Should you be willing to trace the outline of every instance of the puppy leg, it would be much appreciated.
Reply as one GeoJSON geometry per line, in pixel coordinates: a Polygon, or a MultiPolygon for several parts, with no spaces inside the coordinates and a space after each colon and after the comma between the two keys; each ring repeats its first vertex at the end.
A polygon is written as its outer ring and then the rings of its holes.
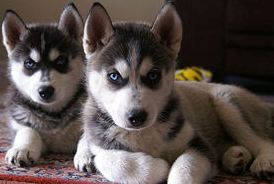
{"type": "Polygon", "coordinates": [[[158,158],[154,158],[151,156],[144,153],[138,152],[133,153],[125,151],[117,150],[105,150],[95,155],[94,162],[96,167],[103,175],[105,177],[109,180],[114,182],[132,184],[138,184],[145,183],[154,184],[162,182],[166,180],[168,175],[169,169],[169,164],[165,160],[158,158]]]}
{"type": "MultiPolygon", "coordinates": [[[[266,141],[264,140],[260,140],[263,142],[257,147],[260,147],[260,151],[257,155],[250,168],[251,173],[254,175],[255,175],[260,178],[272,178],[272,177],[274,174],[274,144],[271,142],[266,141]]],[[[257,145],[255,144],[254,144],[255,146],[257,145]]]]}
{"type": "Polygon", "coordinates": [[[95,172],[95,169],[93,161],[94,157],[94,156],[90,150],[89,147],[87,139],[83,136],[80,140],[77,147],[77,151],[74,157],[74,165],[76,169],[82,172],[95,172]]]}
{"type": "Polygon", "coordinates": [[[247,167],[251,161],[252,160],[252,156],[251,154],[245,147],[241,146],[232,146],[224,153],[222,162],[224,169],[234,174],[239,174],[245,171],[246,171],[247,167]]]}
{"type": "Polygon", "coordinates": [[[268,177],[268,175],[273,175],[274,171],[274,143],[267,139],[259,136],[249,125],[248,122],[246,122],[238,108],[231,103],[219,100],[215,102],[217,111],[218,111],[224,127],[229,134],[238,144],[242,145],[248,149],[252,154],[255,158],[255,159],[250,168],[251,173],[259,177],[268,177]]]}
{"type": "Polygon", "coordinates": [[[43,147],[43,143],[39,133],[32,129],[28,127],[21,127],[17,132],[12,148],[11,148],[7,151],[5,159],[6,159],[7,163],[16,165],[17,166],[22,167],[31,165],[39,159],[41,155],[43,147]]]}
{"type": "Polygon", "coordinates": [[[189,149],[179,157],[177,159],[173,164],[170,171],[168,178],[168,184],[183,184],[187,183],[196,184],[201,184],[207,181],[211,176],[215,175],[216,171],[215,172],[215,167],[212,163],[206,156],[199,152],[193,149],[189,149]]]}

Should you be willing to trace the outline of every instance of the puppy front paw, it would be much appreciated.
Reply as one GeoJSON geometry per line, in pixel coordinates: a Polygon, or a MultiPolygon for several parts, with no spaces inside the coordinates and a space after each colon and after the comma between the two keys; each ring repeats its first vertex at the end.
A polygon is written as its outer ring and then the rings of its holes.
{"type": "Polygon", "coordinates": [[[13,147],[7,151],[5,158],[7,163],[10,164],[15,165],[19,167],[24,167],[32,165],[40,158],[41,152],[36,150],[32,150],[28,148],[19,148],[13,147]]]}
{"type": "Polygon", "coordinates": [[[105,153],[96,155],[94,160],[96,167],[104,177],[113,182],[128,184],[151,183],[151,184],[158,183],[165,181],[167,178],[170,167],[168,163],[164,160],[159,158],[155,158],[149,155],[139,152],[134,153],[123,151],[106,151],[105,153]]]}
{"type": "Polygon", "coordinates": [[[232,146],[224,153],[223,158],[223,165],[224,169],[234,174],[239,174],[245,171],[246,171],[247,167],[251,161],[252,160],[252,156],[250,152],[245,147],[241,146],[232,146]]]}
{"type": "Polygon", "coordinates": [[[82,172],[95,173],[96,171],[94,164],[94,155],[88,151],[89,152],[77,152],[75,156],[74,157],[74,165],[76,169],[82,172]]]}
{"type": "Polygon", "coordinates": [[[250,168],[251,173],[256,176],[260,178],[269,179],[273,178],[274,174],[274,154],[272,153],[266,153],[258,155],[252,164],[250,168]]]}

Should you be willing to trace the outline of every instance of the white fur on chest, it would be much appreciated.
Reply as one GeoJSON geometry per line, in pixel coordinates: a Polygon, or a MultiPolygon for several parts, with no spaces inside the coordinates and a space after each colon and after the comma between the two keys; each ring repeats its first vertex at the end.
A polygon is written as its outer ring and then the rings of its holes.
{"type": "MultiPolygon", "coordinates": [[[[59,153],[72,153],[76,150],[77,144],[81,134],[81,122],[79,121],[74,121],[76,122],[71,122],[68,126],[62,129],[58,129],[50,131],[44,132],[36,132],[40,135],[43,142],[44,151],[47,151],[59,153]]],[[[12,128],[18,131],[26,127],[26,126],[21,125],[14,121],[12,121],[12,128]]]]}

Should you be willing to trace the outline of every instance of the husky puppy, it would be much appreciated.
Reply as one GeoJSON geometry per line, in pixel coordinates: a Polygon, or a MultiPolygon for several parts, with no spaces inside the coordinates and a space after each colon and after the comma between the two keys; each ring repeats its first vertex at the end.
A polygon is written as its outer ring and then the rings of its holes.
{"type": "Polygon", "coordinates": [[[217,163],[222,163],[227,169],[235,172],[245,168],[248,163],[254,158],[250,171],[259,176],[274,173],[274,145],[269,136],[274,134],[271,118],[271,110],[268,105],[261,102],[253,95],[242,89],[226,85],[189,82],[174,82],[175,61],[181,44],[182,36],[182,25],[179,17],[173,5],[169,2],[163,7],[152,25],[141,23],[120,22],[112,24],[111,20],[106,11],[100,4],[96,3],[92,7],[85,23],[83,41],[84,50],[88,61],[86,72],[88,97],[83,110],[84,133],[78,145],[77,152],[74,158],[74,166],[81,171],[93,171],[93,165],[109,180],[121,183],[158,183],[167,179],[169,184],[203,183],[216,173],[217,163]]]}
{"type": "Polygon", "coordinates": [[[3,42],[8,54],[9,63],[8,72],[11,83],[9,107],[10,124],[16,130],[16,134],[13,145],[6,154],[6,161],[17,166],[27,166],[32,164],[40,158],[41,154],[47,151],[62,153],[71,153],[76,150],[78,140],[81,133],[80,128],[79,111],[85,95],[83,87],[84,65],[84,53],[82,47],[83,24],[82,19],[73,3],[69,4],[64,9],[57,24],[38,24],[26,25],[20,17],[12,10],[7,10],[2,24],[3,42]]]}

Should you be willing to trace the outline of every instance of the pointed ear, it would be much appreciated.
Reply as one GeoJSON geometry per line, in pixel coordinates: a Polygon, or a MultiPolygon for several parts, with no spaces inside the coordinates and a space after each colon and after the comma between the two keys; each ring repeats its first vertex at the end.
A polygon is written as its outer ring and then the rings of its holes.
{"type": "Polygon", "coordinates": [[[100,4],[95,2],[91,8],[85,23],[84,31],[83,44],[86,55],[89,55],[106,45],[109,41],[114,32],[112,23],[110,18],[107,12],[104,7],[100,4]]]}
{"type": "Polygon", "coordinates": [[[171,3],[166,3],[162,8],[158,14],[155,21],[154,22],[151,29],[152,32],[155,36],[158,41],[164,45],[171,51],[172,55],[176,58],[180,49],[182,37],[182,25],[181,20],[173,4],[171,3]]]}
{"type": "Polygon", "coordinates": [[[58,29],[60,30],[69,36],[75,39],[76,40],[81,42],[82,37],[83,33],[83,21],[81,16],[78,11],[76,7],[73,3],[71,3],[66,6],[61,14],[61,15],[58,22],[58,29]]]}
{"type": "Polygon", "coordinates": [[[3,43],[8,53],[9,56],[15,47],[18,42],[22,41],[23,37],[27,32],[27,28],[25,24],[21,18],[13,11],[11,10],[7,10],[4,16],[3,22],[2,25],[2,31],[3,43]]]}

